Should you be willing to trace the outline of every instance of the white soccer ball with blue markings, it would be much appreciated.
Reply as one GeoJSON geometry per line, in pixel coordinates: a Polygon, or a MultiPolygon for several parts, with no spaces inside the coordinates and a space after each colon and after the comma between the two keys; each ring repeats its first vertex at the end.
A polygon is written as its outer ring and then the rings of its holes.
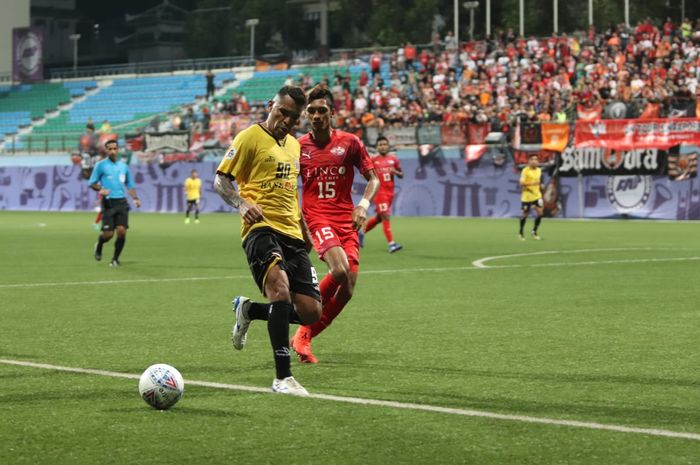
{"type": "Polygon", "coordinates": [[[166,364],[156,364],[147,368],[141,376],[139,383],[139,391],[144,401],[153,407],[160,410],[165,410],[175,405],[184,394],[184,381],[182,376],[178,370],[171,366],[166,364]]]}

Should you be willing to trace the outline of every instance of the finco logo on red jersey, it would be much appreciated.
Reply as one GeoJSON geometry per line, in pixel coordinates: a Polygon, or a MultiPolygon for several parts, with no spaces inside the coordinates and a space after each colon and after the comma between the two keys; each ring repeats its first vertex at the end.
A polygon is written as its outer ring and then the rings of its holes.
{"type": "Polygon", "coordinates": [[[307,168],[306,171],[306,178],[331,179],[341,177],[346,173],[346,166],[321,166],[323,167],[307,168]]]}
{"type": "Polygon", "coordinates": [[[345,154],[346,150],[345,148],[340,146],[337,146],[330,149],[330,153],[337,156],[342,156],[345,154]]]}

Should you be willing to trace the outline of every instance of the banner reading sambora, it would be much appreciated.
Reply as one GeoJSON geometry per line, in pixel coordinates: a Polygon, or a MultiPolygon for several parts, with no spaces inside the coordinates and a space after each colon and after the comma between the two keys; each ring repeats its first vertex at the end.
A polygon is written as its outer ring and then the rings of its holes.
{"type": "Polygon", "coordinates": [[[672,146],[683,144],[700,145],[700,119],[690,118],[682,119],[615,120],[583,121],[576,122],[575,135],[575,147],[598,147],[622,150],[629,150],[649,148],[666,149],[672,146]]]}

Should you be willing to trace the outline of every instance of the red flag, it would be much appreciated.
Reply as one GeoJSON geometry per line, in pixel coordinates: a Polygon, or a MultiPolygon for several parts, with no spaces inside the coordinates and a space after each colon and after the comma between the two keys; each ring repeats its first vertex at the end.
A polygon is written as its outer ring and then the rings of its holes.
{"type": "Polygon", "coordinates": [[[479,144],[477,145],[467,145],[465,148],[465,159],[466,163],[472,163],[477,161],[481,159],[487,149],[487,145],[483,144],[479,144]]]}

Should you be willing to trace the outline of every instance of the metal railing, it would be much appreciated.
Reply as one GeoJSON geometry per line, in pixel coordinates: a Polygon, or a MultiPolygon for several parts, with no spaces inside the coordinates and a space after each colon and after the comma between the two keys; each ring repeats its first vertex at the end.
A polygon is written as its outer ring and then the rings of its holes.
{"type": "MultiPolygon", "coordinates": [[[[112,76],[127,74],[142,74],[171,73],[181,71],[193,71],[213,69],[226,69],[245,66],[252,66],[256,61],[249,56],[233,56],[231,57],[221,57],[197,59],[187,59],[141,62],[111,65],[80,67],[75,70],[71,68],[53,68],[48,71],[50,79],[92,78],[112,76]]],[[[281,57],[277,54],[259,56],[255,59],[270,60],[275,60],[281,57]]]]}
{"type": "Polygon", "coordinates": [[[10,135],[5,138],[4,146],[0,149],[0,153],[5,154],[34,154],[39,153],[62,152],[70,153],[79,152],[79,141],[84,132],[67,132],[65,133],[55,133],[19,135],[17,134],[10,135]]]}

